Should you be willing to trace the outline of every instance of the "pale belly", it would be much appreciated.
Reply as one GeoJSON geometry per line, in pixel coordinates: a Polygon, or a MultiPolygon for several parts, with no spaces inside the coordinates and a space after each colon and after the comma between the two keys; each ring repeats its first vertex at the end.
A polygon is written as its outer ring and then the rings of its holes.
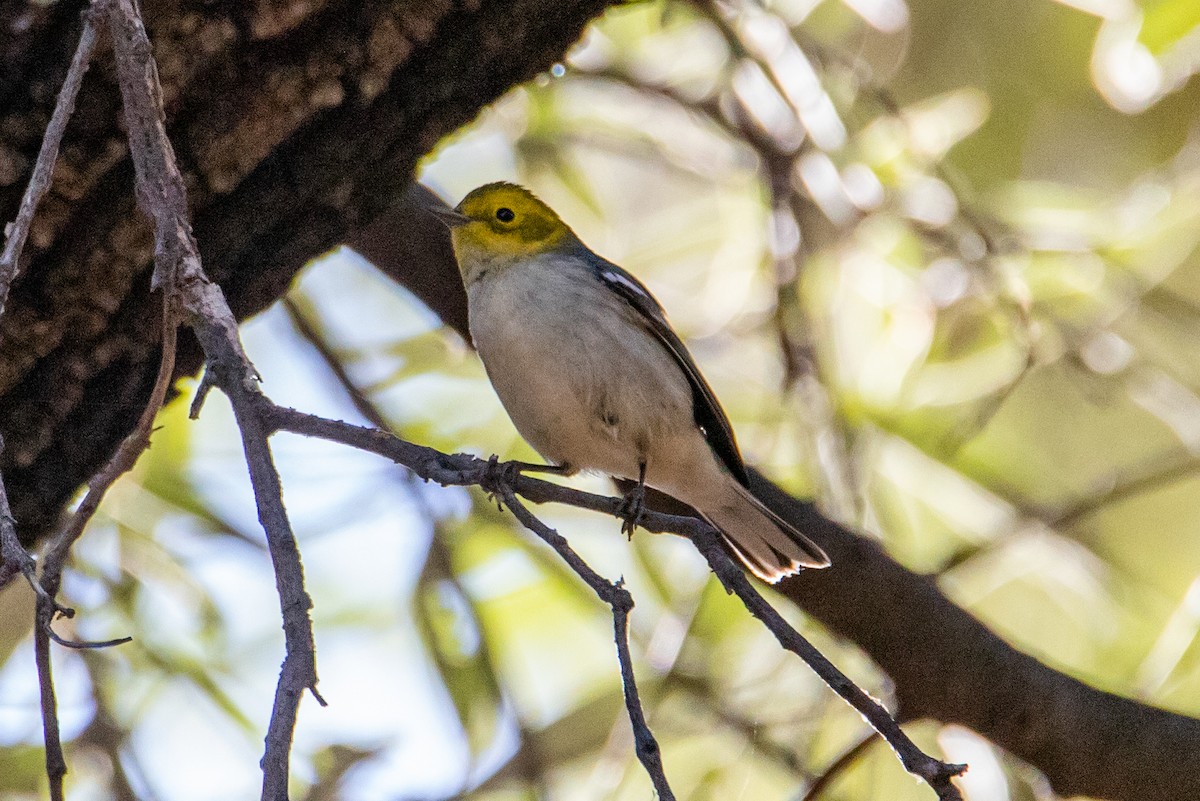
{"type": "MultiPolygon", "coordinates": [[[[495,390],[518,431],[547,461],[620,477],[637,478],[641,462],[647,463],[647,482],[670,492],[670,477],[691,461],[715,462],[694,421],[690,386],[674,359],[649,333],[635,327],[631,337],[629,311],[622,300],[597,288],[596,293],[577,300],[565,301],[577,288],[562,282],[555,270],[531,270],[519,280],[505,280],[502,290],[483,279],[469,292],[472,335],[495,390]]],[[[695,468],[683,471],[695,476],[695,468]]]]}

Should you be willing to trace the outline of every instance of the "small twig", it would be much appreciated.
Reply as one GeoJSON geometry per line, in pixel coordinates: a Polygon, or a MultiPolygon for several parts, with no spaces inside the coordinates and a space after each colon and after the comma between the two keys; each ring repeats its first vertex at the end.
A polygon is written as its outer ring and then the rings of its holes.
{"type": "Polygon", "coordinates": [[[63,777],[68,772],[61,741],[49,646],[53,614],[52,606],[39,597],[36,609],[36,623],[34,631],[35,659],[39,682],[44,744],[44,759],[51,801],[64,801],[63,777]]]}
{"type": "Polygon", "coordinates": [[[943,801],[962,801],[961,795],[950,779],[966,771],[967,765],[944,763],[924,753],[907,735],[885,707],[859,687],[791,626],[758,592],[722,547],[718,531],[710,530],[691,537],[727,591],[738,596],[751,614],[762,622],[785,649],[796,654],[833,690],[862,715],[873,728],[891,745],[907,771],[927,782],[943,801]]]}
{"type": "Polygon", "coordinates": [[[75,650],[97,650],[109,648],[125,644],[134,640],[133,636],[127,636],[103,640],[92,641],[86,640],[76,640],[65,638],[55,632],[51,626],[48,632],[50,639],[61,646],[75,650]]]}
{"type": "Polygon", "coordinates": [[[863,755],[868,749],[879,737],[878,732],[872,732],[845,751],[826,768],[811,784],[800,801],[815,801],[831,783],[863,755]]]}
{"type": "Polygon", "coordinates": [[[154,387],[135,428],[122,442],[117,451],[89,483],[88,491],[75,512],[46,552],[42,572],[42,585],[52,598],[60,587],[61,575],[70,551],[97,510],[105,494],[120,476],[132,469],[140,455],[149,445],[155,419],[166,400],[174,369],[176,349],[176,322],[170,295],[165,293],[163,307],[162,345],[159,368],[154,387]]]}
{"type": "Polygon", "coordinates": [[[214,381],[212,373],[208,370],[204,368],[189,409],[189,419],[194,420],[198,419],[205,402],[209,394],[214,387],[214,381]]]}
{"type": "Polygon", "coordinates": [[[612,611],[616,644],[626,707],[634,734],[636,755],[649,775],[660,801],[674,801],[675,797],[668,783],[659,746],[647,722],[636,685],[628,636],[629,615],[634,605],[633,598],[620,581],[613,583],[597,573],[571,548],[567,540],[532,514],[516,496],[510,483],[502,476],[500,471],[492,469],[488,471],[483,488],[496,494],[522,524],[553,548],[560,556],[612,611]]]}
{"type": "Polygon", "coordinates": [[[84,27],[65,80],[57,97],[56,105],[42,142],[36,162],[15,220],[7,226],[5,247],[0,257],[0,315],[3,314],[10,288],[19,268],[19,262],[38,205],[50,187],[53,169],[70,116],[73,112],[76,98],[84,76],[88,68],[97,36],[97,16],[91,8],[83,13],[84,27]]]}

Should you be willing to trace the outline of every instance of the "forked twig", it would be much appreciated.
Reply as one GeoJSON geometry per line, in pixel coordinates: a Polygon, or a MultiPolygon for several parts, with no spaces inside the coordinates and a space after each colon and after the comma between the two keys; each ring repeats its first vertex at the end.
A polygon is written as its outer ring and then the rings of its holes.
{"type": "Polygon", "coordinates": [[[517,497],[510,483],[492,463],[481,487],[496,494],[520,523],[552,547],[576,574],[611,608],[625,703],[633,731],[636,755],[646,770],[661,801],[674,801],[675,797],[668,783],[659,746],[647,722],[637,689],[628,637],[629,615],[634,605],[632,596],[625,588],[622,581],[611,582],[593,570],[570,546],[566,539],[531,513],[517,497]]]}

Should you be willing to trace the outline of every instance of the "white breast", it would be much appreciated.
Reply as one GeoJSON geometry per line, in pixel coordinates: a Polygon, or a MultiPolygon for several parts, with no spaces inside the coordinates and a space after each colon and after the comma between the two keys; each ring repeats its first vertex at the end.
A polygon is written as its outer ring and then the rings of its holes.
{"type": "Polygon", "coordinates": [[[488,275],[474,282],[468,291],[471,332],[486,370],[502,402],[521,435],[549,461],[636,478],[639,461],[653,442],[695,430],[690,386],[667,350],[641,326],[628,304],[590,276],[587,265],[563,266],[561,256],[506,268],[503,274],[488,275]]]}

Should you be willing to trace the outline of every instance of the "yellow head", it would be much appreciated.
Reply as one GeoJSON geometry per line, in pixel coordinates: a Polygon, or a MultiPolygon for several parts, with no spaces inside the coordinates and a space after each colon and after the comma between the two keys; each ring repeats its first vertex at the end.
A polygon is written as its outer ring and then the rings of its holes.
{"type": "Polygon", "coordinates": [[[459,204],[453,213],[443,212],[438,215],[450,226],[454,250],[466,285],[470,286],[482,273],[504,267],[544,253],[580,244],[578,238],[553,210],[524,188],[510,183],[499,182],[485,185],[470,192],[459,204]]]}

